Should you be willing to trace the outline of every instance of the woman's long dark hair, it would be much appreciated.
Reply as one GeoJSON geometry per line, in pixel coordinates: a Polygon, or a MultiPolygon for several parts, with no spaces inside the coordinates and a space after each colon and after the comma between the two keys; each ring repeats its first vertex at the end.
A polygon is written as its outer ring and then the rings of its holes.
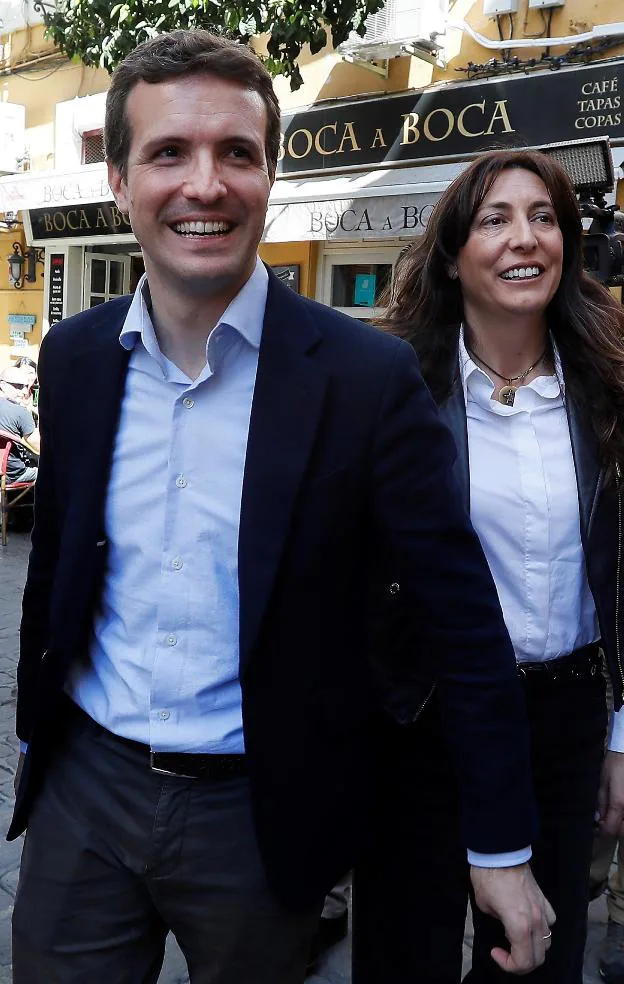
{"type": "Polygon", "coordinates": [[[583,270],[582,229],[578,206],[571,183],[561,166],[549,156],[532,150],[503,150],[487,152],[475,160],[453,181],[436,204],[424,234],[399,258],[392,287],[386,299],[387,311],[380,325],[412,343],[419,356],[423,374],[437,402],[441,402],[448,396],[457,375],[457,339],[463,315],[461,284],[447,274],[468,238],[474,216],[500,173],[509,168],[524,168],[540,177],[548,190],[562,234],[563,247],[562,277],[547,310],[547,321],[560,353],[566,376],[566,391],[573,395],[595,431],[603,462],[611,471],[615,463],[624,463],[624,308],[616,302],[611,293],[583,270]]]}

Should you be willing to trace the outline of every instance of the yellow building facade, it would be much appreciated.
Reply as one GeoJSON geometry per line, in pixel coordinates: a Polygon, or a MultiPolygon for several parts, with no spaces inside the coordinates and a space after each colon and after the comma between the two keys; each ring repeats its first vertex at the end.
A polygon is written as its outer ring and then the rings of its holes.
{"type": "MultiPolygon", "coordinates": [[[[271,196],[261,255],[292,288],[363,319],[374,318],[379,290],[388,282],[401,249],[423,231],[436,198],[471,157],[490,146],[541,146],[609,138],[617,201],[624,203],[624,184],[617,186],[624,157],[624,22],[624,4],[601,0],[428,0],[389,0],[363,41],[301,59],[304,86],[293,94],[283,78],[275,82],[283,114],[283,140],[278,174],[271,196]]],[[[113,204],[102,159],[101,136],[108,74],[65,60],[45,39],[42,26],[18,24],[0,39],[0,144],[10,148],[0,166],[0,368],[23,354],[36,358],[41,337],[55,321],[132,289],[143,269],[140,249],[126,220],[113,204]],[[9,255],[25,255],[17,288],[10,276],[9,255]]]]}

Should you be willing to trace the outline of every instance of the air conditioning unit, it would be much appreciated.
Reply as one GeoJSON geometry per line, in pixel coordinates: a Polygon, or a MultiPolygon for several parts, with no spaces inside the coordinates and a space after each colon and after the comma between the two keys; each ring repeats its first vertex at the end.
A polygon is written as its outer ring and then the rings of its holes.
{"type": "Polygon", "coordinates": [[[417,54],[429,52],[434,57],[441,49],[440,36],[444,34],[449,0],[387,0],[383,7],[378,13],[367,17],[365,35],[360,37],[354,30],[345,42],[337,48],[343,56],[364,60],[393,58],[407,53],[417,54]]]}

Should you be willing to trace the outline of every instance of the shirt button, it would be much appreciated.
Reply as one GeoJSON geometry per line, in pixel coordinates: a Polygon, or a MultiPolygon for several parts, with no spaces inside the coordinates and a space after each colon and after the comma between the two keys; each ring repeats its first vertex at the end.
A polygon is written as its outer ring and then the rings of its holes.
{"type": "Polygon", "coordinates": [[[175,634],[171,634],[166,637],[166,641],[169,646],[175,646],[177,643],[177,638],[175,634]]]}
{"type": "Polygon", "coordinates": [[[175,483],[178,488],[184,488],[187,486],[187,482],[186,478],[182,475],[179,475],[176,479],[176,483],[175,483]]]}
{"type": "Polygon", "coordinates": [[[172,560],[171,565],[174,570],[178,570],[182,569],[183,565],[183,562],[181,558],[177,557],[172,560]]]}
{"type": "Polygon", "coordinates": [[[183,400],[183,404],[185,408],[189,409],[193,407],[194,405],[194,401],[193,399],[189,397],[185,397],[183,400]]]}
{"type": "Polygon", "coordinates": [[[160,713],[160,719],[164,721],[169,719],[170,717],[170,712],[167,710],[162,710],[160,713]]]}

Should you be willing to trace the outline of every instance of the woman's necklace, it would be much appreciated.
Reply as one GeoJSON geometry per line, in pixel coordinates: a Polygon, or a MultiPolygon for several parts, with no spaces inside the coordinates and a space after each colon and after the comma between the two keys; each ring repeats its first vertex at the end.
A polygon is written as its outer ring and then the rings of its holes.
{"type": "Polygon", "coordinates": [[[522,372],[516,375],[510,377],[502,374],[492,367],[481,357],[477,355],[466,345],[466,348],[470,355],[496,376],[505,381],[508,384],[500,388],[497,398],[502,404],[509,406],[513,406],[517,389],[522,382],[542,361],[545,357],[547,352],[547,347],[535,362],[522,372]]]}

